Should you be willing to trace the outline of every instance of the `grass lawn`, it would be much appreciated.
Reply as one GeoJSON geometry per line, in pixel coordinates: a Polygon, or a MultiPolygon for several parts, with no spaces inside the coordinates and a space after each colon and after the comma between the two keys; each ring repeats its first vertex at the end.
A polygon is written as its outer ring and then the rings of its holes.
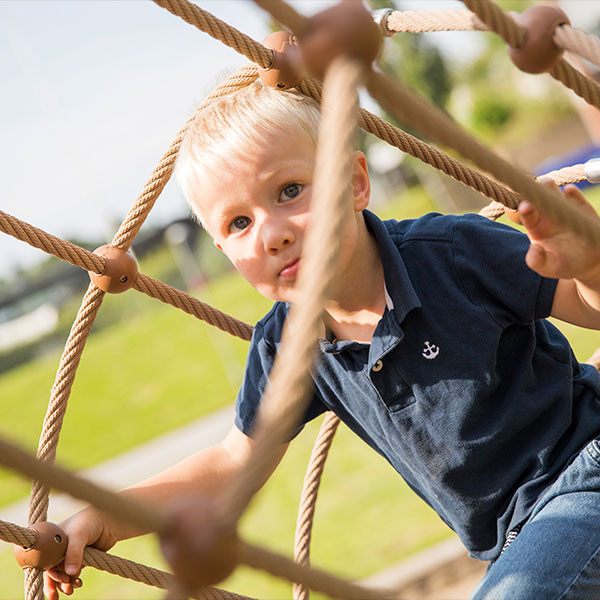
{"type": "MultiPolygon", "coordinates": [[[[105,328],[89,338],[75,380],[59,444],[58,459],[62,464],[78,469],[93,465],[169,430],[209,413],[233,401],[241,378],[247,343],[215,329],[181,312],[147,297],[148,309],[114,327],[105,328]]],[[[59,358],[57,354],[12,370],[0,378],[0,396],[3,400],[3,414],[0,423],[0,432],[35,450],[59,358]]],[[[270,304],[232,272],[210,287],[211,303],[247,322],[256,322],[270,304]]],[[[29,484],[0,469],[0,506],[29,493],[29,484]]],[[[126,303],[125,296],[107,296],[105,303],[126,303]]]]}

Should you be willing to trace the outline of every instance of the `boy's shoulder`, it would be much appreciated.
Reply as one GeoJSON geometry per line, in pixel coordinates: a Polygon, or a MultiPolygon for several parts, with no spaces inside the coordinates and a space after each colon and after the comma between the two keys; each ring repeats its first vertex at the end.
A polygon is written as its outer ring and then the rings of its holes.
{"type": "Polygon", "coordinates": [[[262,340],[274,348],[280,343],[284,323],[289,311],[289,304],[284,302],[275,302],[269,312],[256,323],[254,330],[254,336],[255,342],[262,340]]]}
{"type": "Polygon", "coordinates": [[[429,241],[452,242],[459,236],[484,236],[498,231],[507,232],[516,231],[507,225],[498,223],[480,215],[472,213],[468,213],[460,215],[451,215],[432,212],[415,219],[408,219],[399,221],[394,219],[382,221],[389,235],[397,245],[413,241],[429,241]]]}

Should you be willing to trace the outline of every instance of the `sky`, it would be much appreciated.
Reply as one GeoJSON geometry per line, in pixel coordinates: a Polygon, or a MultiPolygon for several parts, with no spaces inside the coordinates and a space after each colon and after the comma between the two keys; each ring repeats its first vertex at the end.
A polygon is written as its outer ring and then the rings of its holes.
{"type": "MultiPolygon", "coordinates": [[[[62,238],[95,238],[107,243],[142,189],[151,172],[193,110],[223,77],[248,61],[243,57],[148,0],[0,0],[0,180],[0,209],[62,238]]],[[[268,34],[267,15],[250,0],[196,0],[198,5],[259,41],[268,34]]],[[[0,233],[0,278],[9,275],[18,265],[27,265],[45,258],[42,252],[0,233]]],[[[187,215],[187,208],[175,184],[171,181],[159,199],[148,221],[149,226],[187,215]]],[[[433,35],[450,55],[464,54],[466,48],[476,48],[475,36],[486,34],[470,32],[433,35]]],[[[592,12],[600,12],[600,0],[567,0],[562,4],[577,26],[584,27],[592,12]]],[[[454,0],[404,0],[402,8],[428,10],[463,8],[462,3],[454,0]]],[[[311,14],[333,4],[333,0],[292,0],[291,4],[302,13],[311,14]]]]}

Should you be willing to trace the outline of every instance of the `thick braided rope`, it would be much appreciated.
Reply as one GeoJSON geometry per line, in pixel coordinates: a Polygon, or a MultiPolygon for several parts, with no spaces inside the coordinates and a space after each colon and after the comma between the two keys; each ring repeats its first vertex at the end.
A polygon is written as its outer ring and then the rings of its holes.
{"type": "MultiPolygon", "coordinates": [[[[360,126],[390,144],[400,148],[415,157],[441,170],[458,181],[472,187],[481,193],[512,208],[516,208],[518,201],[517,195],[499,184],[432,147],[409,135],[365,110],[360,109],[360,126]]],[[[291,9],[281,0],[263,2],[264,1],[254,1],[269,12],[273,17],[296,33],[302,30],[305,26],[306,20],[291,9]]],[[[318,100],[321,94],[320,83],[316,80],[306,76],[298,87],[301,92],[318,100]]]]}
{"type": "Polygon", "coordinates": [[[504,205],[496,201],[492,201],[491,203],[481,208],[478,214],[487,218],[491,220],[496,220],[505,214],[504,205]]]}
{"type": "MultiPolygon", "coordinates": [[[[411,32],[475,30],[491,30],[498,34],[512,47],[518,47],[524,35],[524,29],[494,3],[489,0],[463,0],[473,13],[461,10],[451,11],[394,11],[387,17],[386,24],[387,30],[394,33],[411,32]]],[[[554,68],[549,71],[550,75],[568,87],[594,107],[600,108],[600,86],[595,82],[578,71],[562,58],[554,68]]],[[[568,26],[561,26],[554,29],[553,38],[557,46],[574,51],[600,66],[600,42],[595,37],[568,26]]]]}
{"type": "MultiPolygon", "coordinates": [[[[311,454],[303,485],[295,533],[294,558],[297,563],[304,565],[309,565],[310,543],[317,497],[322,475],[329,450],[340,421],[334,413],[328,412],[321,426],[311,454]]],[[[308,600],[309,591],[306,586],[294,583],[293,590],[293,600],[308,600]]]]}
{"type": "Polygon", "coordinates": [[[519,25],[497,5],[490,0],[463,0],[463,2],[478,18],[483,23],[491,30],[498,34],[509,45],[514,48],[519,47],[523,40],[525,35],[525,29],[519,25]]]}
{"type": "Polygon", "coordinates": [[[290,581],[302,584],[317,592],[323,593],[330,597],[346,600],[388,600],[397,599],[397,593],[390,591],[386,591],[367,588],[357,584],[349,582],[318,569],[299,564],[287,558],[258,546],[241,543],[240,548],[241,562],[253,568],[283,577],[290,581]]]}
{"type": "Polygon", "coordinates": [[[169,180],[173,170],[177,153],[185,131],[185,126],[177,135],[170,147],[160,160],[143,189],[140,195],[122,223],[111,244],[124,250],[128,250],[160,194],[169,180]]]}
{"type": "Polygon", "coordinates": [[[341,59],[332,64],[327,74],[322,105],[322,119],[315,163],[316,167],[311,212],[320,218],[311,220],[303,248],[304,252],[298,285],[300,300],[292,305],[285,325],[280,348],[256,420],[253,451],[239,475],[224,492],[221,505],[221,518],[226,527],[235,524],[256,491],[257,482],[264,480],[273,460],[274,454],[299,422],[307,400],[309,379],[308,371],[314,355],[316,341],[321,333],[323,308],[335,277],[336,259],[341,245],[340,236],[350,216],[352,152],[358,109],[357,86],[362,76],[362,69],[355,63],[341,59]]]}
{"type": "Polygon", "coordinates": [[[153,0],[156,4],[165,9],[235,50],[263,68],[267,68],[271,66],[273,58],[273,51],[266,48],[238,30],[187,0],[153,0]]]}
{"type": "Polygon", "coordinates": [[[441,111],[411,90],[380,73],[372,72],[367,87],[372,96],[400,119],[410,123],[425,135],[441,144],[454,148],[485,171],[490,173],[497,179],[505,182],[516,192],[525,197],[551,218],[561,221],[589,241],[596,243],[600,241],[600,227],[588,217],[581,209],[566,201],[559,192],[537,184],[530,175],[507,162],[464,131],[441,111]]]}
{"type": "MultiPolygon", "coordinates": [[[[168,182],[173,172],[177,154],[189,123],[194,119],[194,114],[177,135],[155,168],[139,196],[115,235],[112,244],[127,251],[132,243],[160,194],[168,182]]],[[[248,84],[257,77],[252,70],[247,67],[243,67],[219,85],[197,110],[201,110],[213,99],[227,94],[248,84]]]]}
{"type": "Polygon", "coordinates": [[[565,24],[555,28],[553,35],[553,39],[556,45],[566,50],[577,54],[593,63],[596,67],[600,68],[600,40],[593,35],[587,33],[579,29],[565,24]]]}
{"type": "MultiPolygon", "coordinates": [[[[459,182],[464,184],[492,199],[500,202],[514,209],[518,205],[519,196],[504,186],[483,174],[457,160],[440,150],[407,133],[368,111],[361,108],[359,112],[359,125],[365,130],[391,145],[396,147],[427,164],[431,165],[459,182]]],[[[317,101],[321,100],[322,87],[318,80],[306,76],[298,86],[298,90],[317,101]]]]}
{"type": "MultiPolygon", "coordinates": [[[[133,288],[183,311],[244,340],[250,340],[252,333],[252,326],[236,319],[180,290],[140,273],[133,288]]],[[[104,272],[106,259],[71,243],[62,240],[8,214],[0,212],[0,228],[15,237],[60,258],[64,259],[76,266],[99,273],[104,272]],[[59,251],[64,246],[68,251],[68,259],[64,257],[64,253],[59,251]],[[11,225],[4,228],[3,224],[11,225]]],[[[244,77],[235,82],[230,82],[232,88],[247,85],[248,77],[244,77]]],[[[207,100],[217,97],[214,93],[207,100]]]]}
{"type": "MultiPolygon", "coordinates": [[[[463,2],[490,29],[502,37],[507,44],[514,48],[518,48],[525,36],[525,29],[516,23],[514,19],[500,8],[491,0],[463,0],[463,2]]],[[[568,64],[565,60],[561,59],[549,72],[551,76],[560,81],[593,106],[600,109],[600,86],[568,64]]]]}
{"type": "MultiPolygon", "coordinates": [[[[103,293],[91,283],[85,296],[62,355],[52,391],[48,409],[44,421],[37,455],[44,460],[53,461],[72,385],[84,346],[103,298],[103,293]]],[[[154,171],[152,176],[114,239],[113,244],[128,249],[133,239],[169,178],[173,168],[174,160],[183,136],[184,129],[178,135],[154,171]]],[[[49,490],[38,482],[33,481],[29,513],[29,524],[46,519],[49,490]]],[[[247,68],[235,74],[215,90],[211,98],[226,93],[233,87],[245,85],[248,79],[247,68]]],[[[39,597],[41,577],[29,571],[26,577],[26,593],[29,600],[39,597]]],[[[231,323],[230,328],[239,334],[244,330],[243,324],[228,316],[218,319],[216,311],[212,311],[212,320],[219,320],[221,327],[228,331],[227,322],[231,323]]],[[[91,264],[98,273],[104,271],[104,260],[101,259],[101,271],[98,268],[98,261],[92,260],[93,254],[80,249],[76,257],[89,260],[83,263],[86,267],[91,264]]],[[[179,304],[193,308],[191,313],[199,316],[201,312],[195,302],[187,299],[182,292],[179,304]]],[[[146,289],[161,290],[165,298],[164,292],[159,285],[152,287],[150,279],[146,278],[141,283],[146,289]]],[[[174,295],[172,287],[169,298],[174,305],[174,295]]],[[[34,228],[36,235],[43,231],[34,228]]],[[[54,237],[44,233],[46,239],[54,237]]],[[[15,219],[10,223],[14,229],[15,219]]],[[[52,243],[48,248],[54,248],[52,243]]],[[[242,334],[247,337],[247,331],[242,334]]]]}
{"type": "Polygon", "coordinates": [[[0,211],[0,231],[27,243],[32,246],[53,255],[74,265],[96,273],[101,273],[105,270],[106,259],[81,248],[70,242],[58,238],[7,213],[0,211]]]}
{"type": "Polygon", "coordinates": [[[223,96],[233,93],[238,90],[247,86],[258,78],[258,70],[255,64],[249,64],[242,67],[224,81],[218,85],[212,93],[206,97],[202,104],[189,121],[193,121],[197,113],[205,108],[214,100],[223,96]]]}
{"type": "Polygon", "coordinates": [[[280,23],[284,24],[293,32],[297,34],[302,32],[306,23],[306,18],[295,10],[295,9],[282,0],[254,0],[255,4],[270,14],[273,19],[280,23]]]}
{"type": "Polygon", "coordinates": [[[396,33],[416,33],[442,31],[460,31],[479,30],[484,31],[489,29],[473,12],[463,9],[461,10],[423,11],[394,11],[389,14],[386,21],[386,26],[388,31],[396,33]]]}
{"type": "MultiPolygon", "coordinates": [[[[550,179],[559,186],[581,182],[587,180],[584,163],[549,172],[537,178],[537,180],[544,179],[550,179]]],[[[505,213],[503,204],[499,202],[494,201],[480,209],[479,214],[493,220],[497,220],[505,213]]]]}
{"type": "Polygon", "coordinates": [[[591,105],[600,109],[600,85],[573,67],[562,58],[549,72],[551,76],[559,81],[569,88],[591,105]]]}
{"type": "MultiPolygon", "coordinates": [[[[173,575],[155,568],[149,567],[121,557],[107,553],[92,547],[86,547],[83,556],[83,566],[88,566],[138,582],[162,589],[171,589],[176,581],[173,575]]],[[[0,539],[10,543],[26,547],[30,546],[36,541],[36,536],[31,530],[12,523],[0,520],[0,539]]],[[[247,597],[215,588],[207,588],[201,592],[190,597],[202,600],[252,600],[247,597]]]]}
{"type": "Polygon", "coordinates": [[[147,503],[137,501],[127,496],[119,495],[61,467],[35,457],[14,443],[0,436],[0,464],[20,474],[43,482],[46,487],[50,487],[63,491],[80,500],[89,503],[119,521],[132,524],[142,531],[149,531],[163,532],[169,529],[171,522],[164,512],[147,503]]]}
{"type": "Polygon", "coordinates": [[[244,340],[251,340],[253,327],[220,311],[205,303],[167,284],[139,273],[134,286],[135,289],[179,309],[220,329],[244,340]]]}
{"type": "MultiPolygon", "coordinates": [[[[42,481],[48,486],[67,492],[74,497],[88,502],[113,518],[131,524],[144,531],[167,532],[171,530],[171,519],[161,510],[148,503],[137,501],[132,498],[116,494],[94,483],[55,465],[39,460],[18,446],[0,437],[0,464],[27,476],[42,481]]],[[[266,571],[270,574],[303,583],[316,590],[337,598],[349,598],[380,599],[385,597],[382,593],[369,590],[313,568],[295,564],[292,560],[240,540],[239,545],[242,563],[266,571]]],[[[14,527],[3,527],[9,536],[14,527]]],[[[97,556],[92,558],[92,562],[99,563],[97,556]]],[[[30,543],[30,539],[24,539],[25,543],[30,543]]],[[[20,536],[18,543],[24,541],[20,536]]]]}
{"type": "Polygon", "coordinates": [[[19,545],[23,547],[30,547],[36,542],[37,537],[32,530],[20,526],[6,521],[0,520],[0,539],[10,543],[19,545]]]}
{"type": "Polygon", "coordinates": [[[559,186],[587,181],[585,170],[585,164],[578,164],[551,171],[538,177],[537,179],[551,179],[559,186]]]}
{"type": "MultiPolygon", "coordinates": [[[[515,207],[518,202],[515,195],[499,184],[453,159],[442,152],[429,146],[365,111],[361,110],[361,126],[381,139],[434,166],[457,180],[470,186],[494,200],[500,201],[511,207],[515,207]]],[[[157,4],[169,10],[189,23],[208,33],[239,52],[250,56],[231,43],[230,38],[235,38],[237,30],[230,28],[229,34],[218,37],[209,31],[205,21],[208,14],[185,0],[170,2],[155,0],[157,4]],[[200,18],[192,18],[196,9],[202,13],[200,18]]],[[[257,0],[257,4],[266,10],[279,21],[295,31],[301,30],[305,22],[305,18],[297,13],[294,9],[279,0],[257,0]]],[[[298,88],[303,93],[317,99],[316,81],[306,77],[298,88]]],[[[257,53],[264,46],[245,36],[243,44],[252,46],[257,53]]],[[[317,94],[320,98],[320,89],[317,94]]],[[[220,22],[223,27],[228,27],[220,22]]]]}
{"type": "MultiPolygon", "coordinates": [[[[146,566],[127,559],[103,552],[90,546],[84,549],[83,565],[88,566],[144,584],[166,590],[173,589],[176,583],[175,577],[171,574],[158,569],[146,566]]],[[[200,600],[253,600],[248,597],[217,588],[208,587],[188,597],[200,600]]]]}
{"type": "MultiPolygon", "coordinates": [[[[60,431],[66,408],[66,401],[70,393],[85,342],[91,329],[102,301],[104,293],[91,283],[84,297],[78,314],[71,330],[60,361],[44,422],[42,434],[39,441],[37,456],[40,460],[54,462],[60,431]]],[[[35,482],[33,486],[29,517],[29,524],[45,519],[47,507],[47,489],[35,482]]]]}

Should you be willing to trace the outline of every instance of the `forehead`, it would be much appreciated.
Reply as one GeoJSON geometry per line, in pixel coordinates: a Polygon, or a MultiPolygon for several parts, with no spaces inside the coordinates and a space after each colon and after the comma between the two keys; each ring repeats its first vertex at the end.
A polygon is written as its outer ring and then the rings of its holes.
{"type": "Polygon", "coordinates": [[[212,156],[198,173],[194,192],[193,204],[203,224],[210,230],[210,221],[213,214],[222,212],[231,203],[250,202],[264,189],[293,181],[297,178],[305,179],[313,175],[316,148],[314,142],[307,134],[298,127],[273,128],[262,135],[260,140],[240,141],[233,147],[216,149],[212,156]]]}

